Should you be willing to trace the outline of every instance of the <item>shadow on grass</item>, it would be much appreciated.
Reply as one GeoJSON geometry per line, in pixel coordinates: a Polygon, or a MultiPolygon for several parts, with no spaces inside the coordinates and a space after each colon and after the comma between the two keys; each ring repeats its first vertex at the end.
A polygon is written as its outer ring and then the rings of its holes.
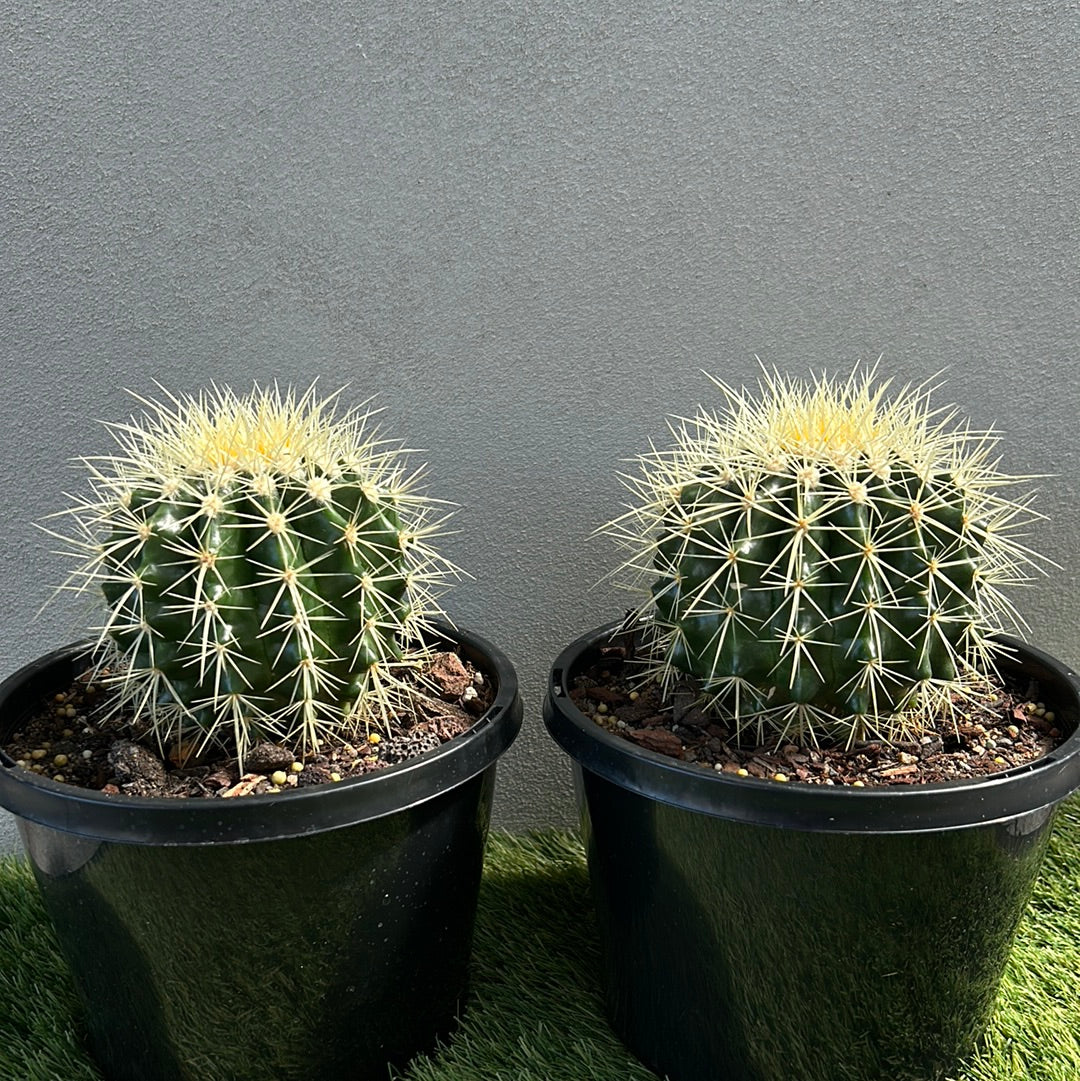
{"type": "Polygon", "coordinates": [[[0,859],[0,1081],[101,1081],[102,1076],[84,1049],[85,1030],[82,1020],[82,1011],[67,967],[62,958],[29,867],[22,860],[0,859]]]}
{"type": "Polygon", "coordinates": [[[464,1018],[452,1041],[436,1055],[415,1060],[401,1081],[463,1081],[484,1078],[523,1081],[649,1081],[656,1078],[624,1050],[604,1020],[600,962],[584,857],[577,839],[570,834],[546,831],[523,836],[495,835],[490,842],[474,942],[472,988],[464,1018]]]}

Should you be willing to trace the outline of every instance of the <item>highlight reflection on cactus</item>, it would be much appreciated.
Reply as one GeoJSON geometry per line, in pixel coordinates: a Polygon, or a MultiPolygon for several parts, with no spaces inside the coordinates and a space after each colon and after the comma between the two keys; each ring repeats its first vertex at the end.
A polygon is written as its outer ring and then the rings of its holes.
{"type": "Polygon", "coordinates": [[[310,750],[331,731],[345,738],[385,719],[404,704],[406,673],[421,666],[426,653],[421,638],[430,618],[441,614],[435,597],[454,568],[428,546],[441,525],[436,502],[417,492],[420,471],[407,472],[399,445],[379,438],[368,411],[336,409],[336,395],[317,399],[314,386],[301,395],[256,387],[244,398],[219,387],[196,398],[169,396],[164,403],[140,399],[146,415],[126,424],[108,425],[120,447],[118,454],[86,460],[93,492],[65,511],[75,523],[72,551],[82,562],[69,584],[80,590],[100,588],[107,610],[99,634],[123,705],[152,726],[159,742],[220,743],[241,755],[259,738],[293,742],[310,750]]]}
{"type": "Polygon", "coordinates": [[[1023,527],[1040,517],[1030,509],[1031,490],[1011,500],[1001,490],[1023,479],[1001,474],[993,457],[997,434],[954,425],[956,413],[930,407],[930,389],[905,387],[890,396],[888,383],[858,369],[843,383],[820,376],[806,383],[765,374],[758,399],[713,380],[725,398],[724,409],[671,423],[674,447],[641,456],[639,475],[626,479],[636,503],[604,529],[631,553],[616,575],[645,596],[635,615],[649,629],[655,658],[647,672],[668,687],[689,675],[697,679],[711,708],[732,717],[737,730],[806,742],[909,738],[955,698],[978,694],[999,648],[991,637],[1021,623],[1003,589],[1026,579],[1039,560],[1018,538],[1023,527]]]}

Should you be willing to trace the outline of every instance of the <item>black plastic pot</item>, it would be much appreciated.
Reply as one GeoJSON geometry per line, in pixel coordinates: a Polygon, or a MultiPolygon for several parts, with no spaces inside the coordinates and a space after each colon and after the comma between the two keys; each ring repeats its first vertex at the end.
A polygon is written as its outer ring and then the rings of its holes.
{"type": "MultiPolygon", "coordinates": [[[[14,812],[45,903],[84,1002],[92,1050],[109,1081],[241,1081],[387,1078],[387,1063],[402,1063],[452,1030],[462,1004],[497,760],[517,734],[522,717],[516,675],[508,659],[481,638],[446,627],[439,632],[498,686],[495,702],[467,733],[426,754],[355,780],[230,801],[145,799],[96,793],[53,782],[16,767],[6,755],[0,775],[0,804],[14,812]]],[[[72,645],[29,665],[0,685],[0,735],[12,732],[41,697],[69,685],[82,649],[72,645]]]]}
{"type": "Polygon", "coordinates": [[[653,753],[603,730],[574,706],[567,693],[577,672],[596,661],[615,624],[578,639],[555,661],[543,711],[554,739],[573,757],[602,950],[608,1015],[617,1034],[643,1062],[672,1081],[933,1081],[957,1070],[986,1027],[1014,934],[1029,898],[1059,802],[1080,786],[1080,678],[1053,658],[1015,641],[1002,673],[1038,681],[1040,699],[1054,706],[1058,726],[1072,734],[1053,754],[986,780],[881,789],[784,784],[722,774],[653,753]]]}

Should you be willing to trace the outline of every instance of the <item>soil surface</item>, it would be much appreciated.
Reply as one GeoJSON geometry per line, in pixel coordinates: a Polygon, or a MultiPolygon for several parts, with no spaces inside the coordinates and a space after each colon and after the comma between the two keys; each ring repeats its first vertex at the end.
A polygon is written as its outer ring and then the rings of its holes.
{"type": "Polygon", "coordinates": [[[467,730],[490,707],[495,691],[480,671],[451,651],[435,654],[416,685],[414,714],[397,719],[389,733],[373,729],[358,741],[332,744],[325,741],[317,753],[302,754],[296,749],[272,743],[256,743],[244,758],[242,771],[235,757],[212,749],[200,761],[184,760],[178,750],[162,755],[156,745],[126,717],[115,713],[109,688],[91,683],[89,670],[71,685],[42,701],[13,734],[3,749],[17,764],[56,781],[113,794],[145,796],[230,798],[335,782],[378,770],[433,749],[467,730]]]}
{"type": "Polygon", "coordinates": [[[799,747],[787,742],[753,747],[738,744],[724,722],[700,709],[697,690],[689,680],[665,700],[658,684],[633,679],[639,668],[633,661],[637,647],[633,633],[616,635],[601,652],[602,660],[579,674],[568,693],[579,709],[604,728],[644,748],[716,771],[777,781],[862,787],[919,784],[990,776],[1042,757],[1065,739],[1052,710],[1040,700],[1037,684],[1014,687],[995,681],[986,703],[954,702],[954,716],[944,717],[911,744],[891,744],[872,740],[845,746],[799,747]]]}

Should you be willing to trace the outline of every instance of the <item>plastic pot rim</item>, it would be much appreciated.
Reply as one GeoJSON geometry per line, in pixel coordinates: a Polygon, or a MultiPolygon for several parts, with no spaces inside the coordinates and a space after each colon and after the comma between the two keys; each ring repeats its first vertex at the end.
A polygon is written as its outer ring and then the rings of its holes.
{"type": "MultiPolygon", "coordinates": [[[[458,647],[463,655],[497,683],[496,699],[468,730],[429,752],[360,777],[278,793],[247,796],[235,800],[144,797],[110,794],[56,782],[18,766],[4,751],[0,752],[0,805],[20,818],[91,840],[119,843],[193,846],[284,839],[355,825],[409,809],[469,781],[497,762],[519,733],[522,715],[517,676],[510,659],[484,638],[443,621],[433,622],[431,639],[458,647]]],[[[0,684],[0,719],[7,711],[9,701],[31,682],[55,686],[55,675],[88,651],[86,641],[67,645],[23,666],[0,684]]],[[[5,734],[14,724],[3,719],[0,728],[5,734]]]]}
{"type": "Polygon", "coordinates": [[[568,685],[585,654],[601,645],[624,624],[618,620],[582,635],[559,654],[550,671],[543,707],[544,719],[550,735],[581,769],[628,790],[676,808],[750,824],[816,832],[896,834],[958,829],[1008,820],[1053,806],[1080,788],[1080,676],[1051,655],[1009,636],[995,639],[1009,652],[998,661],[1002,674],[1028,674],[1045,685],[1045,694],[1060,712],[1069,714],[1074,729],[1062,744],[1045,756],[986,778],[883,787],[828,786],[735,777],[647,750],[603,729],[573,705],[568,685]]]}

